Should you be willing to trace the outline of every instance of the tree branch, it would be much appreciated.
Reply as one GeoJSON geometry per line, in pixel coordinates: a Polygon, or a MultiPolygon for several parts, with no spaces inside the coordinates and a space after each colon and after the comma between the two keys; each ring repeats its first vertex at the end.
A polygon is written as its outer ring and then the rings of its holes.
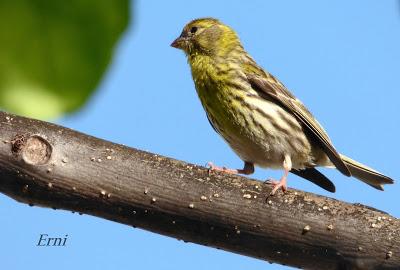
{"type": "Polygon", "coordinates": [[[20,202],[84,213],[104,218],[180,239],[282,264],[310,269],[400,269],[400,221],[387,214],[365,206],[349,204],[329,198],[290,189],[283,196],[281,192],[273,197],[266,198],[272,187],[244,177],[209,172],[205,168],[112,143],[52,124],[0,112],[0,191],[20,202]]]}

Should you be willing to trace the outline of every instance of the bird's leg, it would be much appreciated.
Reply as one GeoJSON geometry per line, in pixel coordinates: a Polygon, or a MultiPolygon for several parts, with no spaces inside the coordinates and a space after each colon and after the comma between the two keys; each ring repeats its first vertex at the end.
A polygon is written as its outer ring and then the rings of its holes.
{"type": "Polygon", "coordinates": [[[253,173],[254,173],[254,164],[249,162],[245,162],[244,165],[243,169],[230,169],[225,167],[221,167],[215,166],[212,162],[208,162],[207,165],[210,169],[208,170],[213,171],[218,171],[227,173],[232,174],[240,174],[249,175],[253,173]]]}
{"type": "Polygon", "coordinates": [[[273,185],[273,188],[270,194],[271,196],[275,194],[278,189],[281,188],[284,193],[287,189],[287,179],[289,171],[292,169],[292,164],[291,159],[289,155],[285,155],[285,157],[283,163],[284,173],[280,180],[281,181],[271,180],[270,180],[267,182],[273,185]]]}

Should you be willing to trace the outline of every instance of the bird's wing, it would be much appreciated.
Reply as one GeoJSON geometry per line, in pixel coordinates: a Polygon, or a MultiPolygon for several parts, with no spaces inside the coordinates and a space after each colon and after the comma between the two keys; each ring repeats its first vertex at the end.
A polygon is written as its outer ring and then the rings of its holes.
{"type": "Polygon", "coordinates": [[[335,185],[324,175],[316,169],[314,168],[307,168],[303,170],[299,170],[293,169],[290,172],[296,175],[308,180],[313,183],[330,192],[334,193],[335,191],[335,185]]]}
{"type": "Polygon", "coordinates": [[[318,143],[321,148],[327,155],[336,168],[346,176],[351,176],[351,174],[341,157],[334,147],[325,131],[318,122],[301,102],[297,99],[287,90],[285,86],[276,79],[271,74],[263,74],[264,76],[249,74],[246,75],[253,89],[258,92],[260,96],[270,100],[271,99],[278,103],[297,118],[304,126],[314,141],[318,143]]]}

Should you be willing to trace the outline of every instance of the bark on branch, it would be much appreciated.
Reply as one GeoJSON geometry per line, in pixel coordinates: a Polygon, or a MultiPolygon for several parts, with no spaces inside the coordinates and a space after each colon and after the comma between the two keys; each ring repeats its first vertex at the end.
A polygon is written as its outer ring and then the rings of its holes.
{"type": "Polygon", "coordinates": [[[0,191],[20,202],[84,213],[104,218],[180,239],[282,264],[309,269],[400,269],[400,221],[387,214],[362,205],[355,205],[296,190],[290,189],[284,195],[280,193],[273,197],[266,198],[271,186],[244,177],[213,173],[209,174],[205,168],[105,141],[56,125],[0,112],[0,191]]]}

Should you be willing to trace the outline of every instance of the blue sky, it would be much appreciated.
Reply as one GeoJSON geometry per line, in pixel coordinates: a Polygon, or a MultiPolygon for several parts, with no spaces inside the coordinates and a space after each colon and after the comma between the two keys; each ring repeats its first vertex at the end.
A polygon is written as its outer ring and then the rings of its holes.
{"type": "MultiPolygon", "coordinates": [[[[128,30],[116,49],[116,55],[96,94],[80,112],[56,121],[60,124],[105,139],[198,164],[204,164],[208,161],[232,167],[239,167],[243,164],[209,125],[195,92],[184,54],[168,45],[180,34],[182,27],[191,19],[207,16],[219,18],[238,32],[245,47],[258,63],[280,79],[293,93],[305,103],[326,129],[338,150],[400,181],[399,162],[400,106],[400,6],[398,1],[316,1],[246,1],[175,1],[142,1],[133,6],[133,25],[128,30]]],[[[250,258],[180,241],[91,216],[74,214],[65,211],[37,208],[18,203],[0,194],[2,268],[7,269],[84,269],[222,269],[293,269],[250,258]],[[68,233],[68,245],[64,248],[35,248],[40,233],[62,236],[68,233]]],[[[322,171],[336,183],[336,194],[330,194],[294,176],[289,177],[289,186],[351,202],[360,202],[388,212],[396,217],[400,216],[398,197],[400,185],[387,186],[386,192],[379,192],[356,180],[344,177],[336,171],[326,169],[322,171]]],[[[263,180],[271,176],[279,177],[282,172],[258,169],[253,177],[263,180]]]]}

